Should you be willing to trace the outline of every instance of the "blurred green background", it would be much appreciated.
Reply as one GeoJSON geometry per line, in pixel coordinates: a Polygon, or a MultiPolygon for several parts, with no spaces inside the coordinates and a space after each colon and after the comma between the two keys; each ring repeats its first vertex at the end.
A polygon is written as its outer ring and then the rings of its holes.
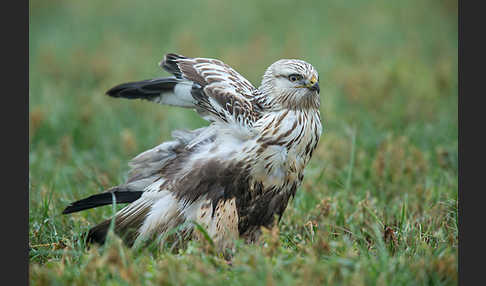
{"type": "Polygon", "coordinates": [[[264,284],[325,283],[354,285],[455,284],[457,280],[458,55],[457,1],[388,1],[384,0],[322,1],[127,1],[36,1],[29,4],[29,195],[30,278],[32,284],[97,283],[202,283],[264,284]],[[108,98],[103,92],[119,83],[167,75],[157,64],[168,51],[190,56],[218,58],[233,67],[258,87],[265,68],[280,58],[298,58],[310,62],[320,73],[321,110],[324,132],[305,175],[304,183],[284,215],[277,238],[269,236],[271,252],[261,251],[262,245],[242,245],[229,271],[226,264],[195,246],[180,254],[148,250],[141,255],[118,245],[117,253],[125,253],[123,262],[112,269],[109,247],[98,252],[84,250],[81,233],[112,213],[109,207],[63,217],[59,213],[70,202],[123,182],[129,158],[170,138],[171,130],[196,128],[207,124],[193,112],[144,102],[108,98]],[[385,225],[394,231],[393,240],[386,239],[385,225]],[[309,221],[315,223],[310,234],[307,226],[309,221]],[[92,272],[93,263],[102,270],[92,272]]]}

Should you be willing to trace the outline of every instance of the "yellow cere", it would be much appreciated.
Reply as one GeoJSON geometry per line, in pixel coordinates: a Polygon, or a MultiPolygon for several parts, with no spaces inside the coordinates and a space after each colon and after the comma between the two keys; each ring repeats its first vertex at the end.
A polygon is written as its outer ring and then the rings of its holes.
{"type": "Polygon", "coordinates": [[[312,86],[313,85],[317,82],[317,79],[315,75],[313,75],[310,81],[312,86]]]}

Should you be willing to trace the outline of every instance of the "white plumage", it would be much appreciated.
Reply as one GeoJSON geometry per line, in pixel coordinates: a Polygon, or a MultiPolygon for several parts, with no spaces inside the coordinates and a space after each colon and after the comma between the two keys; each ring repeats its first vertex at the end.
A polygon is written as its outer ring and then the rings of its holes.
{"type": "MultiPolygon", "coordinates": [[[[173,131],[173,141],[165,142],[135,157],[130,163],[131,169],[126,183],[72,204],[65,209],[65,214],[111,203],[112,194],[119,203],[130,203],[115,215],[115,231],[129,243],[142,242],[157,236],[164,236],[174,227],[185,225],[183,232],[186,238],[199,236],[190,222],[196,222],[204,227],[219,249],[230,247],[237,236],[253,241],[258,237],[261,227],[269,227],[274,224],[274,216],[281,217],[289,201],[303,180],[303,171],[318,143],[322,130],[320,119],[318,74],[310,64],[300,60],[279,60],[268,68],[258,89],[230,67],[219,60],[202,58],[189,58],[174,54],[168,54],[161,63],[162,67],[174,75],[171,77],[121,84],[106,92],[112,97],[139,98],[162,104],[194,109],[204,118],[211,122],[209,126],[190,131],[173,131]]],[[[104,242],[109,224],[108,220],[90,229],[89,241],[104,242]]]]}

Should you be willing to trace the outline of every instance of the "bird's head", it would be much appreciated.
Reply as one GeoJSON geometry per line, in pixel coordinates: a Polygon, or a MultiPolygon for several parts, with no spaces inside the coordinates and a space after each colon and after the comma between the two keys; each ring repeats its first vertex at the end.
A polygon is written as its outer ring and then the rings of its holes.
{"type": "Polygon", "coordinates": [[[319,98],[320,88],[318,83],[319,79],[318,73],[312,65],[304,61],[295,59],[281,59],[270,66],[266,71],[263,77],[260,89],[269,100],[280,105],[284,108],[298,109],[315,108],[319,108],[319,98]]]}

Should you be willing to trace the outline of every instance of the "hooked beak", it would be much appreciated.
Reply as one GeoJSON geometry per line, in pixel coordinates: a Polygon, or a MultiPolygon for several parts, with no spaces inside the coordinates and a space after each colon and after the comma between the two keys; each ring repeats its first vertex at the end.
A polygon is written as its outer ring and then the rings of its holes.
{"type": "Polygon", "coordinates": [[[317,91],[317,93],[320,93],[320,88],[317,82],[316,83],[308,87],[309,89],[313,91],[317,91]]]}

